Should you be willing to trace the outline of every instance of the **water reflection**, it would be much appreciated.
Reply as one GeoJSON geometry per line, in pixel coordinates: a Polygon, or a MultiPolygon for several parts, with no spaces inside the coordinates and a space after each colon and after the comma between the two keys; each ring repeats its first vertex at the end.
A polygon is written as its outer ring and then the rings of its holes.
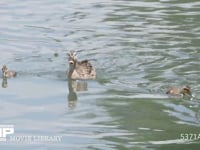
{"type": "Polygon", "coordinates": [[[77,98],[78,100],[76,92],[81,91],[86,91],[88,90],[88,86],[86,81],[85,80],[83,81],[78,81],[70,79],[68,81],[68,88],[69,92],[68,97],[68,107],[73,109],[74,108],[76,107],[77,103],[77,98]]]}
{"type": "Polygon", "coordinates": [[[3,88],[7,88],[8,86],[7,78],[5,77],[3,77],[2,82],[2,86],[3,88]]]}
{"type": "Polygon", "coordinates": [[[200,123],[200,110],[198,110],[195,116],[196,116],[197,119],[200,123]]]}

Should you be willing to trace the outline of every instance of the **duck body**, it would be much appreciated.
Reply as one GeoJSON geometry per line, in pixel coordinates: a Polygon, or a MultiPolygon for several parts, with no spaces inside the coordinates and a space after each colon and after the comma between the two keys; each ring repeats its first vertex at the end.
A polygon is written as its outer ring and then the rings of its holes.
{"type": "Polygon", "coordinates": [[[185,95],[190,96],[192,96],[192,92],[190,87],[189,86],[185,86],[181,88],[177,87],[173,87],[169,88],[167,92],[165,93],[172,96],[187,96],[185,95]]]}
{"type": "Polygon", "coordinates": [[[92,65],[88,60],[79,61],[78,62],[77,57],[75,52],[70,52],[69,57],[69,67],[68,78],[71,79],[77,80],[77,79],[81,80],[81,79],[85,80],[84,79],[88,80],[86,79],[95,79],[96,77],[96,73],[95,69],[92,65]]]}
{"type": "Polygon", "coordinates": [[[8,69],[6,65],[3,65],[2,69],[3,77],[6,78],[11,78],[16,76],[18,74],[16,72],[8,69]]]}

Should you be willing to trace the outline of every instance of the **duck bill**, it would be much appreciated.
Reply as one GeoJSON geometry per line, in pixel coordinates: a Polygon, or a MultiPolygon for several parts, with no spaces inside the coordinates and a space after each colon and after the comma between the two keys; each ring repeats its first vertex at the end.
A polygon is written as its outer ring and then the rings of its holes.
{"type": "Polygon", "coordinates": [[[73,62],[75,61],[69,60],[69,64],[71,64],[71,65],[75,63],[73,62]]]}

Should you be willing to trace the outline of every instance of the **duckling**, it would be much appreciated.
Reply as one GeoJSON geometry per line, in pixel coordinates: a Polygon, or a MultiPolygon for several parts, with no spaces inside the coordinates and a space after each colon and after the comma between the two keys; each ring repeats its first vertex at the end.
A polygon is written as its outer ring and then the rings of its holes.
{"type": "Polygon", "coordinates": [[[3,65],[2,69],[3,75],[4,78],[8,78],[15,77],[17,73],[14,71],[8,69],[6,65],[3,65]]]}
{"type": "Polygon", "coordinates": [[[165,93],[170,95],[173,96],[187,96],[185,95],[190,96],[192,96],[192,92],[190,86],[187,85],[181,88],[176,87],[172,87],[165,93]]]}
{"type": "Polygon", "coordinates": [[[95,69],[92,65],[88,60],[78,61],[77,55],[76,52],[72,51],[69,54],[69,67],[68,78],[71,79],[75,79],[73,80],[80,79],[95,79],[96,77],[96,73],[95,69]]]}

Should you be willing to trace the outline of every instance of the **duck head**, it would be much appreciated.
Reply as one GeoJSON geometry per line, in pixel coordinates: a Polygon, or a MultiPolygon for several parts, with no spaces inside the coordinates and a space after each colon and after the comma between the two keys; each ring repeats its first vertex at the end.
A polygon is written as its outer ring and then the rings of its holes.
{"type": "Polygon", "coordinates": [[[4,72],[9,69],[7,67],[6,65],[3,65],[2,70],[2,72],[4,72]]]}
{"type": "Polygon", "coordinates": [[[4,76],[5,76],[7,71],[8,71],[8,69],[6,65],[3,65],[2,69],[3,75],[4,76]]]}
{"type": "Polygon", "coordinates": [[[183,96],[187,95],[192,96],[192,92],[190,86],[187,85],[185,86],[181,89],[180,93],[184,95],[183,96]]]}
{"type": "Polygon", "coordinates": [[[68,60],[69,64],[69,68],[68,77],[71,78],[73,72],[76,66],[77,60],[77,55],[75,51],[69,51],[71,52],[67,55],[69,56],[68,60]]]}
{"type": "Polygon", "coordinates": [[[75,64],[77,61],[77,55],[75,51],[70,51],[69,55],[68,53],[69,59],[69,65],[71,66],[75,65],[75,64]]]}

